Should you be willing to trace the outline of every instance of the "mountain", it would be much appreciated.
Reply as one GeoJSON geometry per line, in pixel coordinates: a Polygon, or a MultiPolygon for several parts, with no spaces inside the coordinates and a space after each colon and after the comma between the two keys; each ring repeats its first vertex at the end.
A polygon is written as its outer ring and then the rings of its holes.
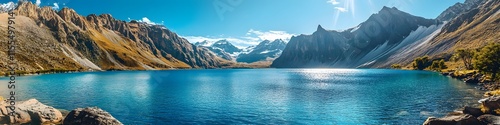
{"type": "MultiPolygon", "coordinates": [[[[151,69],[186,68],[216,68],[228,62],[214,55],[208,50],[194,46],[185,39],[161,25],[152,25],[135,21],[127,22],[115,19],[109,14],[82,16],[70,8],[64,8],[59,11],[56,11],[49,7],[39,7],[30,2],[20,2],[14,11],[17,15],[15,21],[17,44],[18,44],[16,58],[18,60],[19,70],[29,72],[54,69],[77,70],[104,70],[151,69]]],[[[7,20],[2,20],[0,23],[0,32],[6,34],[7,30],[7,20]]],[[[7,19],[8,13],[1,13],[0,18],[7,19]]],[[[7,60],[1,59],[0,63],[6,66],[7,60]]],[[[6,56],[6,52],[0,52],[0,56],[6,56]]],[[[6,36],[0,39],[6,41],[6,36]]],[[[5,44],[0,45],[6,49],[5,44]]]]}
{"type": "MultiPolygon", "coordinates": [[[[500,18],[500,0],[482,0],[477,7],[461,13],[459,14],[440,26],[424,39],[419,40],[412,45],[408,46],[404,50],[398,51],[398,54],[391,55],[387,61],[383,62],[377,62],[380,64],[375,67],[388,67],[392,64],[396,64],[409,65],[415,58],[427,55],[431,57],[431,59],[449,59],[455,51],[455,50],[464,48],[471,49],[476,49],[481,48],[491,42],[499,42],[500,40],[500,18]]],[[[471,1],[467,0],[466,3],[471,1]]],[[[442,13],[448,13],[447,11],[442,13]]]]}
{"type": "Polygon", "coordinates": [[[384,7],[378,14],[374,14],[365,22],[356,27],[341,32],[335,31],[328,31],[319,26],[317,31],[311,35],[304,35],[293,37],[285,49],[282,55],[273,62],[272,67],[285,68],[310,67],[360,68],[387,68],[394,64],[400,64],[404,66],[410,65],[414,58],[428,55],[433,59],[443,59],[448,60],[454,52],[456,50],[461,48],[476,49],[480,48],[491,42],[496,42],[500,41],[500,0],[468,0],[464,3],[457,3],[446,10],[438,17],[434,20],[430,19],[424,19],[396,10],[398,9],[384,7]]]}
{"type": "Polygon", "coordinates": [[[194,45],[200,47],[206,48],[212,52],[219,57],[220,57],[227,60],[232,60],[236,59],[239,54],[241,53],[242,49],[240,49],[235,46],[228,41],[226,40],[221,40],[214,42],[209,41],[205,40],[205,41],[195,43],[194,45]]]}
{"type": "Polygon", "coordinates": [[[396,8],[383,7],[378,13],[370,16],[368,20],[353,28],[341,32],[326,30],[319,25],[316,32],[311,35],[293,36],[281,55],[272,63],[271,67],[282,68],[314,68],[318,67],[325,68],[331,67],[340,68],[348,68],[373,67],[373,63],[386,60],[388,55],[395,54],[396,51],[414,42],[414,41],[403,42],[414,30],[431,27],[441,24],[433,19],[425,19],[421,17],[414,16],[401,11],[396,8]]]}
{"type": "Polygon", "coordinates": [[[244,49],[240,49],[233,45],[230,41],[226,40],[220,40],[215,42],[206,40],[201,42],[196,42],[194,45],[208,49],[216,55],[227,60],[236,61],[234,62],[252,63],[262,61],[271,61],[278,57],[286,46],[286,42],[280,39],[277,39],[273,41],[265,40],[261,42],[255,46],[250,46],[244,49]]]}
{"type": "Polygon", "coordinates": [[[252,48],[250,52],[241,54],[238,57],[237,62],[253,63],[254,62],[263,61],[272,60],[280,56],[283,50],[286,46],[286,42],[280,39],[277,39],[273,41],[272,42],[268,40],[263,41],[256,46],[252,48]]]}
{"type": "Polygon", "coordinates": [[[237,52],[241,52],[242,50],[238,48],[229,42],[230,41],[225,40],[221,40],[219,41],[218,41],[213,44],[212,43],[212,47],[219,48],[225,51],[226,52],[233,54],[235,54],[237,52]]]}
{"type": "Polygon", "coordinates": [[[16,3],[12,2],[7,2],[9,3],[0,4],[0,13],[3,13],[8,12],[12,10],[14,10],[17,5],[16,3]]]}
{"type": "Polygon", "coordinates": [[[454,5],[450,7],[440,14],[436,19],[442,21],[448,21],[458,16],[463,13],[475,8],[477,8],[480,4],[484,4],[483,3],[488,0],[467,0],[463,3],[457,3],[454,5]]]}

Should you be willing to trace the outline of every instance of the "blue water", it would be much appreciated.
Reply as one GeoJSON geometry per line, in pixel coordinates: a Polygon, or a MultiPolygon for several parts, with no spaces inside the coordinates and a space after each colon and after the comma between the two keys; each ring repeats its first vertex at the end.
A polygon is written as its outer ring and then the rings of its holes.
{"type": "MultiPolygon", "coordinates": [[[[116,118],[125,124],[344,124],[421,124],[429,116],[443,116],[447,113],[465,105],[474,105],[481,96],[481,92],[462,82],[430,72],[415,71],[348,69],[246,69],[242,70],[192,70],[146,71],[99,72],[85,73],[55,74],[19,77],[17,83],[18,97],[23,100],[34,97],[43,103],[59,109],[71,110],[80,107],[97,106],[109,112],[116,118]]],[[[6,83],[0,87],[1,95],[6,96],[6,83]]],[[[2,78],[0,82],[7,83],[6,78],[2,78]]]]}

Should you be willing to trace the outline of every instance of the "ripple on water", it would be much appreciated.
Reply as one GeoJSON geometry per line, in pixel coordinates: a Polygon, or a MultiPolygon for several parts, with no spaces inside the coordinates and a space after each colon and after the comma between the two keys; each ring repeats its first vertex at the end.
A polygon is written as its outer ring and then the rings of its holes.
{"type": "MultiPolygon", "coordinates": [[[[109,112],[125,124],[219,124],[223,123],[230,124],[420,124],[429,116],[443,116],[447,113],[463,106],[475,104],[482,95],[471,86],[435,73],[416,71],[344,69],[249,69],[247,70],[190,70],[144,71],[105,72],[85,73],[57,74],[23,77],[19,78],[17,90],[21,99],[36,98],[57,108],[70,110],[79,107],[98,106],[109,112]]],[[[4,77],[0,82],[7,82],[4,77]]]]}

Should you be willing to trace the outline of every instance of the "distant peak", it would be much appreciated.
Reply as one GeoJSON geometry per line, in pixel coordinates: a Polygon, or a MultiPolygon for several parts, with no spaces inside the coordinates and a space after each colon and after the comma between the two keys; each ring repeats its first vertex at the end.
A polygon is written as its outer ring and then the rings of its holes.
{"type": "Polygon", "coordinates": [[[320,25],[318,25],[317,30],[318,31],[327,31],[320,25]]]}
{"type": "Polygon", "coordinates": [[[383,6],[382,10],[399,10],[395,7],[392,7],[391,9],[391,7],[383,6]]]}
{"type": "Polygon", "coordinates": [[[230,42],[225,39],[221,40],[218,41],[214,43],[216,44],[227,44],[232,45],[230,42]]]}
{"type": "Polygon", "coordinates": [[[285,42],[281,39],[277,39],[273,41],[273,43],[278,42],[285,42]]]}
{"type": "Polygon", "coordinates": [[[389,7],[385,6],[377,13],[395,14],[396,13],[403,12],[399,10],[395,7],[389,7]]]}

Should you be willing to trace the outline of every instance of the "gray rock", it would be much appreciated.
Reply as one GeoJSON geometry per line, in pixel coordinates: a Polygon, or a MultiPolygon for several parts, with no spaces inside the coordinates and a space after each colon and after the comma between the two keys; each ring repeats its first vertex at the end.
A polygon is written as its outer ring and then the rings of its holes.
{"type": "Polygon", "coordinates": [[[86,108],[79,108],[72,110],[64,120],[63,125],[121,125],[123,124],[112,116],[112,115],[105,111],[99,108],[95,107],[90,107],[86,108]]]}
{"type": "Polygon", "coordinates": [[[481,110],[482,109],[476,108],[474,108],[466,106],[466,108],[465,106],[462,112],[465,114],[469,114],[475,117],[478,117],[484,114],[481,110]]]}
{"type": "Polygon", "coordinates": [[[422,124],[425,125],[480,125],[484,124],[482,123],[475,117],[471,115],[467,114],[463,115],[448,116],[443,118],[438,118],[430,117],[422,124]]]}
{"type": "Polygon", "coordinates": [[[484,123],[488,125],[500,125],[500,116],[497,116],[489,114],[484,114],[486,115],[482,115],[478,117],[478,121],[479,120],[484,123]]]}
{"type": "Polygon", "coordinates": [[[20,102],[17,103],[15,113],[16,111],[15,116],[8,116],[8,112],[11,111],[6,109],[7,104],[3,101],[0,104],[0,124],[22,124],[26,123],[37,124],[56,124],[61,122],[63,117],[60,111],[52,107],[43,104],[37,100],[35,99],[31,99],[26,101],[20,102]]]}
{"type": "Polygon", "coordinates": [[[497,109],[500,109],[500,96],[493,96],[491,97],[486,98],[479,100],[479,101],[486,110],[485,114],[486,113],[493,114],[498,114],[494,111],[497,109]]]}

